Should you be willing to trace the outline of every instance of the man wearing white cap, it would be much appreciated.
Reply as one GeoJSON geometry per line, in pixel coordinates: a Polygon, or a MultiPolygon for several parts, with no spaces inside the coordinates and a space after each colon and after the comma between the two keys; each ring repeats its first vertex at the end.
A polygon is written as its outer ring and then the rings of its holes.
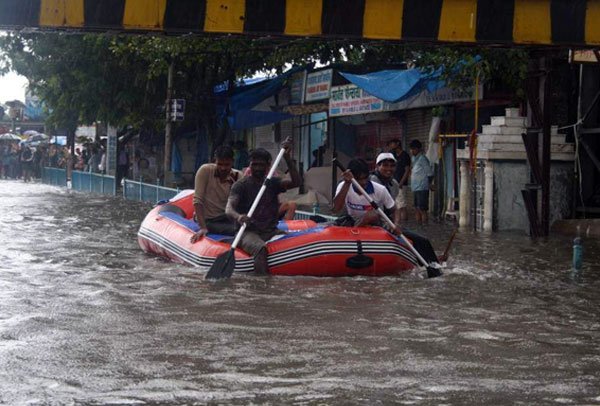
{"type": "MultiPolygon", "coordinates": [[[[376,159],[376,170],[371,174],[370,179],[372,181],[380,184],[384,186],[394,200],[396,200],[400,190],[399,184],[394,177],[397,162],[393,154],[389,152],[379,153],[376,159]]],[[[398,204],[396,203],[393,219],[396,224],[399,224],[400,220],[400,213],[398,204]]]]}
{"type": "MultiPolygon", "coordinates": [[[[402,219],[401,212],[398,200],[399,193],[401,192],[399,182],[394,178],[397,162],[392,153],[387,152],[378,154],[376,161],[376,170],[370,177],[371,181],[385,186],[390,195],[395,201],[395,205],[393,209],[393,220],[399,230],[399,224],[402,219]]],[[[404,228],[403,232],[412,242],[414,246],[428,262],[433,262],[445,261],[445,258],[438,258],[428,239],[404,228]]],[[[392,211],[388,209],[383,211],[392,211]]]]}

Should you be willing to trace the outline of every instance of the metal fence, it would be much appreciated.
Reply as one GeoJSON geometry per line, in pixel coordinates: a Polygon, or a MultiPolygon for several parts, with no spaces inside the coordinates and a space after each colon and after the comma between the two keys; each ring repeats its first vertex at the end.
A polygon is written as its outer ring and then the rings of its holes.
{"type": "Polygon", "coordinates": [[[125,199],[142,201],[154,203],[161,201],[170,199],[180,192],[180,190],[161,186],[157,183],[156,185],[125,179],[123,187],[123,196],[125,199]]]}
{"type": "Polygon", "coordinates": [[[312,211],[314,212],[309,212],[297,210],[295,213],[294,219],[299,220],[308,220],[312,218],[310,217],[318,216],[326,220],[327,221],[333,221],[337,219],[337,217],[318,213],[319,212],[312,211]]]}
{"type": "MultiPolygon", "coordinates": [[[[180,192],[180,189],[176,189],[164,187],[157,184],[150,184],[132,180],[124,179],[123,184],[122,194],[125,199],[130,200],[141,201],[153,203],[171,199],[180,192]]],[[[114,176],[86,172],[74,171],[72,173],[71,187],[75,190],[92,193],[116,196],[117,194],[116,185],[114,176]]],[[[67,178],[65,169],[52,168],[44,167],[42,174],[42,183],[58,186],[67,187],[67,178]]],[[[313,209],[313,212],[302,211],[298,210],[295,215],[295,219],[302,220],[308,220],[313,216],[318,215],[328,221],[335,220],[336,217],[320,214],[317,209],[313,209]]]]}
{"type": "Polygon", "coordinates": [[[72,174],[72,188],[79,191],[85,191],[98,194],[111,195],[116,195],[116,188],[115,177],[107,175],[87,172],[73,171],[72,174]]]}
{"type": "MultiPolygon", "coordinates": [[[[95,173],[77,171],[73,171],[72,174],[71,185],[72,189],[80,191],[108,195],[116,195],[116,186],[114,176],[95,173]]],[[[66,169],[44,167],[42,171],[42,182],[46,184],[57,186],[68,187],[66,169]]]]}
{"type": "Polygon", "coordinates": [[[52,168],[48,168],[46,167],[42,169],[42,182],[46,184],[57,186],[61,186],[66,187],[67,183],[66,176],[66,172],[64,169],[52,168]]]}

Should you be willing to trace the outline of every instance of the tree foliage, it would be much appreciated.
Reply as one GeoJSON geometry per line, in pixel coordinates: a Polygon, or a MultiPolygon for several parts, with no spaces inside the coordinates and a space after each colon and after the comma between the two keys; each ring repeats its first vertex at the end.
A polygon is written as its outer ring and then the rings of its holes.
{"type": "Polygon", "coordinates": [[[0,38],[0,49],[5,53],[0,58],[0,71],[13,70],[28,78],[33,91],[39,95],[49,109],[49,125],[75,130],[77,123],[108,122],[114,125],[127,124],[159,130],[163,126],[164,114],[160,108],[165,102],[168,67],[172,62],[175,66],[174,97],[188,99],[187,114],[211,135],[218,133],[213,90],[217,84],[250,76],[257,72],[280,72],[290,64],[303,64],[315,61],[334,61],[342,58],[341,47],[335,42],[315,40],[285,41],[273,39],[257,39],[238,37],[190,37],[83,35],[51,34],[11,34],[0,38]]]}
{"type": "Polygon", "coordinates": [[[348,59],[352,64],[361,66],[368,71],[400,67],[405,68],[416,67],[427,71],[431,71],[443,68],[442,77],[451,88],[464,88],[473,86],[478,75],[488,89],[503,89],[507,94],[512,94],[516,101],[521,101],[525,99],[524,86],[529,58],[528,50],[521,48],[490,48],[478,46],[472,47],[465,46],[408,44],[372,42],[348,49],[348,59]]]}
{"type": "Polygon", "coordinates": [[[19,33],[0,37],[0,72],[11,69],[28,78],[32,88],[49,109],[49,124],[74,131],[77,125],[101,121],[117,125],[126,124],[158,131],[164,126],[164,106],[169,65],[175,66],[173,97],[188,99],[186,114],[190,121],[208,134],[217,145],[223,141],[224,134],[215,110],[214,87],[223,82],[230,82],[259,73],[280,72],[291,65],[301,65],[314,62],[339,63],[366,71],[413,66],[429,69],[445,66],[444,77],[452,87],[471,86],[477,74],[489,85],[503,86],[520,96],[526,69],[527,54],[523,50],[428,46],[382,42],[359,42],[318,39],[289,39],[234,37],[216,37],[118,36],[103,34],[74,35],[68,34],[29,34],[19,33]]]}
{"type": "Polygon", "coordinates": [[[130,113],[142,107],[143,95],[139,90],[139,79],[134,66],[127,66],[121,61],[116,59],[110,50],[111,38],[106,36],[90,35],[81,36],[60,34],[48,35],[20,34],[0,38],[0,47],[5,53],[1,63],[5,70],[9,68],[28,78],[32,89],[44,102],[49,109],[49,125],[74,131],[78,123],[88,124],[98,120],[119,124],[130,118],[130,113]]]}

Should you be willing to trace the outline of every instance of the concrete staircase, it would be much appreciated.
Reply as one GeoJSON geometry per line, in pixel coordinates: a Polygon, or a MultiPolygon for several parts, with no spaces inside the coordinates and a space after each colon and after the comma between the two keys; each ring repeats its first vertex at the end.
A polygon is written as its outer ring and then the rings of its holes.
{"type": "MultiPolygon", "coordinates": [[[[492,117],[490,125],[482,125],[482,134],[478,134],[478,158],[483,159],[518,160],[522,160],[526,159],[526,153],[525,148],[521,134],[526,132],[526,118],[520,116],[518,108],[507,108],[504,116],[492,117]]],[[[551,136],[551,151],[553,160],[560,160],[569,161],[574,159],[574,144],[565,142],[565,136],[558,134],[558,130],[557,126],[553,126],[551,136]]],[[[464,158],[469,157],[469,147],[458,151],[458,158],[464,158]]]]}

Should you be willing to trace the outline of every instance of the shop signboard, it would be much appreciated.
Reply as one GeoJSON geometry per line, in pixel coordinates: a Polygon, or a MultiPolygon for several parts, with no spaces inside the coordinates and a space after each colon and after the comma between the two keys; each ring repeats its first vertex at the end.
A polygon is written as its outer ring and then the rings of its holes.
{"type": "Polygon", "coordinates": [[[343,116],[376,112],[382,111],[384,102],[380,99],[376,98],[357,86],[350,83],[350,85],[335,86],[332,88],[329,106],[329,114],[331,117],[338,116],[343,116]]]}
{"type": "MultiPolygon", "coordinates": [[[[329,113],[331,117],[371,113],[374,112],[391,111],[430,107],[469,101],[474,100],[474,89],[470,88],[466,90],[445,87],[433,92],[429,92],[425,90],[405,100],[395,103],[389,103],[382,100],[371,95],[356,85],[350,84],[351,85],[333,86],[329,106],[329,113]]],[[[480,101],[483,97],[483,86],[480,84],[478,97],[479,96],[480,101]]]]}
{"type": "Polygon", "coordinates": [[[333,72],[331,68],[323,71],[314,72],[307,75],[305,95],[305,102],[311,102],[330,98],[331,84],[333,72]]]}
{"type": "Polygon", "coordinates": [[[571,63],[592,63],[597,64],[600,60],[600,50],[596,49],[587,49],[585,50],[570,50],[569,57],[571,63]]]}
{"type": "MultiPolygon", "coordinates": [[[[464,102],[473,101],[475,96],[474,87],[471,87],[467,89],[453,89],[448,87],[444,87],[432,92],[425,90],[412,97],[397,103],[384,103],[383,111],[392,111],[436,106],[464,102]]],[[[478,99],[482,101],[483,95],[483,85],[479,85],[478,99]]]]}
{"type": "Polygon", "coordinates": [[[304,103],[304,93],[306,85],[307,74],[306,70],[296,73],[291,76],[290,85],[290,105],[300,105],[304,103]]]}

